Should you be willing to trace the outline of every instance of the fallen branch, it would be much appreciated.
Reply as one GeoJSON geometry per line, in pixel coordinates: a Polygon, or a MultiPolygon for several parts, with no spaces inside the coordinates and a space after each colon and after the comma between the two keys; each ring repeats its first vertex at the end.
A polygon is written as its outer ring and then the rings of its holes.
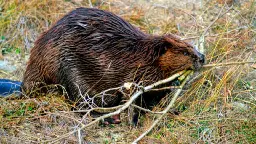
{"type": "Polygon", "coordinates": [[[181,87],[179,86],[167,86],[169,87],[165,87],[156,89],[152,89],[149,91],[160,91],[174,89],[179,89],[181,87]]]}
{"type": "Polygon", "coordinates": [[[236,65],[251,64],[256,63],[256,61],[248,61],[244,62],[234,62],[224,63],[210,64],[204,65],[203,68],[216,67],[221,66],[236,65]]]}
{"type": "Polygon", "coordinates": [[[103,115],[99,117],[87,124],[81,126],[81,127],[70,132],[62,135],[62,136],[49,140],[44,141],[41,143],[55,143],[59,140],[68,137],[73,134],[87,127],[91,126],[96,123],[103,119],[119,114],[126,109],[142,94],[149,91],[155,87],[160,86],[158,85],[164,84],[170,82],[180,76],[186,72],[186,70],[184,70],[182,71],[177,73],[166,79],[162,80],[150,85],[143,88],[138,91],[130,97],[130,99],[124,104],[120,106],[122,107],[113,112],[103,115]]]}
{"type": "MultiPolygon", "coordinates": [[[[216,67],[225,66],[234,65],[238,65],[251,64],[256,63],[256,61],[249,61],[245,62],[233,62],[225,63],[211,64],[204,65],[203,68],[209,68],[210,71],[214,69],[216,67]]],[[[195,76],[191,79],[190,79],[188,83],[195,81],[195,79],[199,78],[200,77],[205,74],[206,70],[205,72],[203,72],[195,76]]]]}
{"type": "Polygon", "coordinates": [[[181,87],[181,88],[177,90],[177,91],[174,95],[171,101],[167,107],[162,111],[163,114],[158,117],[151,126],[151,127],[138,137],[137,139],[133,141],[133,144],[137,144],[138,140],[139,141],[149,133],[159,122],[166,114],[169,110],[173,107],[174,103],[181,92],[183,87],[184,87],[185,83],[189,80],[189,78],[193,73],[194,72],[190,71],[189,70],[188,75],[184,81],[182,82],[181,87]]]}
{"type": "Polygon", "coordinates": [[[158,112],[152,111],[148,109],[143,108],[139,106],[132,104],[130,105],[132,106],[143,111],[148,112],[152,114],[163,114],[163,112],[158,112]]]}

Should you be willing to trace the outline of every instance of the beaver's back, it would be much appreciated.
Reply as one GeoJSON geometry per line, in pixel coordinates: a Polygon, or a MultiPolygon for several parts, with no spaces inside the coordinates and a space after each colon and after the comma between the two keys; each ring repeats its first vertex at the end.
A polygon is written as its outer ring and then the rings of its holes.
{"type": "Polygon", "coordinates": [[[143,67],[147,62],[144,60],[150,61],[150,53],[141,48],[142,41],[147,38],[147,35],[139,31],[134,27],[119,17],[109,12],[96,9],[86,8],[78,8],[65,16],[61,19],[50,29],[38,38],[34,47],[31,51],[31,54],[24,77],[23,84],[23,88],[30,91],[34,86],[34,82],[41,82],[47,84],[60,84],[65,87],[72,99],[74,99],[78,93],[78,87],[83,94],[87,92],[92,95],[100,92],[108,88],[119,86],[128,80],[131,81],[135,74],[135,70],[140,66],[143,67]]]}

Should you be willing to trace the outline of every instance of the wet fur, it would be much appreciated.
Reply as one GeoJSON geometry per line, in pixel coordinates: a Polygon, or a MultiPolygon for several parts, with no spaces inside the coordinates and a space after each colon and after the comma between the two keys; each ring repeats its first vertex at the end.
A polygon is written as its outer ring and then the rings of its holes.
{"type": "MultiPolygon", "coordinates": [[[[78,88],[79,88],[82,94],[87,93],[92,96],[104,90],[122,85],[126,82],[141,82],[145,85],[161,80],[180,70],[191,68],[200,68],[200,54],[189,44],[179,39],[172,35],[154,36],[143,33],[133,26],[119,17],[109,12],[101,10],[89,8],[78,8],[65,16],[61,19],[51,28],[40,36],[36,42],[34,47],[31,51],[31,54],[24,77],[22,88],[27,93],[39,86],[37,83],[52,84],[62,84],[66,89],[70,100],[75,101],[80,98],[78,88]]],[[[116,105],[120,102],[120,98],[114,92],[113,95],[104,97],[105,102],[104,106],[109,106],[116,105]]],[[[100,105],[103,103],[99,102],[96,104],[100,105]]]]}

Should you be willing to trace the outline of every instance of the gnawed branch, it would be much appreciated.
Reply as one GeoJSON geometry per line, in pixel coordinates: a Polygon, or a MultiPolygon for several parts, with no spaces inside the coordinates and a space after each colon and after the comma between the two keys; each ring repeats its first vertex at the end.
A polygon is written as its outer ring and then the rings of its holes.
{"type": "MultiPolygon", "coordinates": [[[[92,121],[87,124],[82,125],[81,127],[70,132],[62,135],[62,136],[49,140],[44,141],[41,143],[45,143],[49,142],[54,143],[61,139],[65,138],[77,132],[82,130],[83,129],[93,125],[98,122],[102,120],[103,119],[119,114],[123,111],[127,109],[130,105],[131,106],[134,101],[142,94],[149,91],[154,88],[158,86],[172,81],[178,77],[182,75],[187,71],[184,70],[182,71],[177,73],[168,78],[157,82],[145,87],[140,87],[142,88],[135,93],[134,93],[126,103],[122,105],[120,105],[120,108],[119,108],[113,112],[106,114],[103,115],[97,118],[93,121],[92,121]]],[[[117,107],[119,107],[118,105],[117,107]]]]}

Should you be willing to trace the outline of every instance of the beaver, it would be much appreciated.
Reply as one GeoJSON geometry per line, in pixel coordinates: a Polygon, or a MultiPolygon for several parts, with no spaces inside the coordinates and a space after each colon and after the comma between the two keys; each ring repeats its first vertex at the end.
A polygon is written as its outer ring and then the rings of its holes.
{"type": "MultiPolygon", "coordinates": [[[[38,87],[38,83],[51,84],[60,84],[65,88],[68,94],[68,100],[77,101],[83,95],[87,94],[93,96],[107,89],[120,86],[127,82],[132,82],[139,83],[144,86],[168,77],[175,72],[187,69],[200,69],[204,62],[204,55],[198,52],[193,46],[186,42],[181,40],[172,34],[158,35],[152,35],[146,34],[123,19],[116,15],[110,12],[93,8],[77,8],[66,15],[58,21],[47,31],[40,36],[32,49],[25,73],[22,85],[22,89],[27,93],[38,87]]],[[[105,107],[118,105],[121,100],[117,93],[104,96],[104,102],[101,100],[94,102],[99,106],[105,107]]]]}

